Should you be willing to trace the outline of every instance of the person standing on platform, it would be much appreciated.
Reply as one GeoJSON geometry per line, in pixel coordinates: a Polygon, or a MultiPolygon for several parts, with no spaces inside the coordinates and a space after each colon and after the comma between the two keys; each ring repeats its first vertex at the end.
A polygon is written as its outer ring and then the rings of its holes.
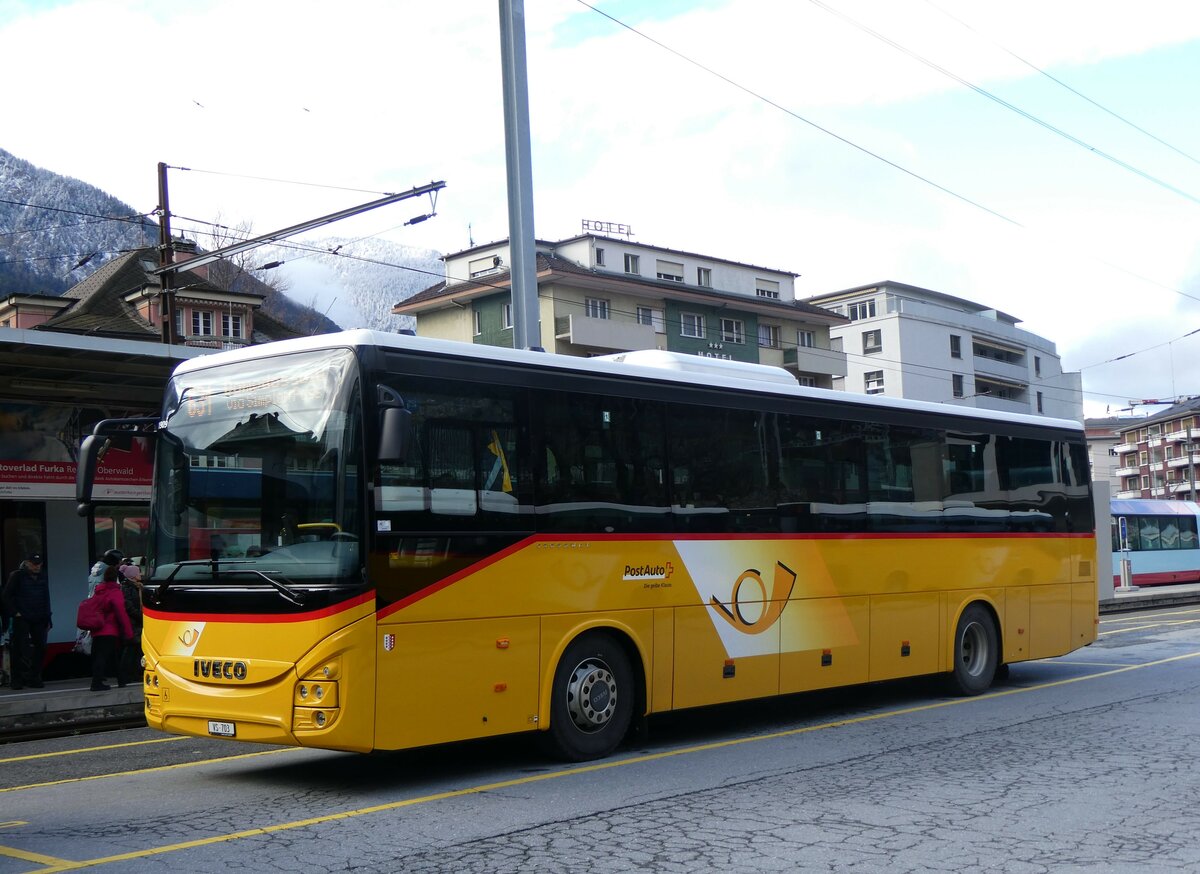
{"type": "Polygon", "coordinates": [[[111,687],[104,682],[110,674],[109,668],[113,667],[120,687],[127,686],[127,678],[123,666],[117,658],[121,641],[132,641],[133,631],[125,606],[125,601],[118,579],[118,571],[115,564],[106,568],[103,581],[96,587],[95,596],[103,598],[104,625],[92,632],[92,651],[93,669],[91,691],[108,691],[111,687]]]}
{"type": "Polygon", "coordinates": [[[103,581],[106,569],[110,567],[117,567],[125,561],[125,557],[121,551],[114,548],[106,551],[91,568],[88,580],[89,584],[88,597],[93,595],[98,584],[103,581]]]}
{"type": "Polygon", "coordinates": [[[11,689],[18,690],[27,685],[31,688],[43,688],[42,670],[48,632],[52,625],[52,615],[48,580],[43,571],[43,559],[40,553],[34,553],[21,563],[20,567],[9,576],[2,593],[5,611],[12,619],[12,642],[13,664],[11,689]]]}
{"type": "Polygon", "coordinates": [[[133,633],[132,638],[124,643],[121,648],[119,658],[121,670],[126,680],[139,676],[142,655],[141,642],[143,621],[142,614],[142,587],[140,567],[127,557],[123,557],[118,567],[118,581],[123,595],[125,610],[130,622],[133,633]]]}

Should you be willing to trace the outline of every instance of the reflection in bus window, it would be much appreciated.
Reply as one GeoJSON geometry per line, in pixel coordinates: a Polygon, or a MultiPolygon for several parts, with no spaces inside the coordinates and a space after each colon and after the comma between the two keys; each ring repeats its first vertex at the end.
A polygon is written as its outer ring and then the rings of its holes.
{"type": "Polygon", "coordinates": [[[455,384],[440,392],[437,380],[422,380],[420,386],[396,382],[390,387],[403,398],[412,416],[414,444],[402,463],[382,464],[375,496],[376,507],[383,515],[402,514],[392,530],[410,530],[424,525],[434,530],[511,530],[529,522],[519,520],[522,509],[521,489],[529,487],[522,471],[521,449],[518,445],[515,393],[509,390],[455,384]]]}
{"type": "Polygon", "coordinates": [[[662,404],[635,399],[549,393],[544,398],[542,430],[538,439],[543,447],[537,485],[537,510],[540,529],[553,531],[568,530],[623,531],[659,530],[668,505],[664,468],[665,445],[662,404]]]}

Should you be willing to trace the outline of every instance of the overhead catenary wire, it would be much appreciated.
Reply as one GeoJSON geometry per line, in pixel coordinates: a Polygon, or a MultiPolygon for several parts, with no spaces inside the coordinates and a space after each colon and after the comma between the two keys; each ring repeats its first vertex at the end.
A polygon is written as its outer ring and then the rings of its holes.
{"type": "MultiPolygon", "coordinates": [[[[333,256],[428,276],[452,284],[462,283],[503,292],[510,292],[509,284],[488,281],[485,277],[465,278],[378,259],[306,244],[298,240],[275,244],[280,248],[303,252],[303,257],[322,256],[333,256]]],[[[903,366],[926,372],[947,375],[976,375],[968,372],[933,365],[905,362],[874,353],[869,355],[842,350],[850,360],[877,363],[897,369],[903,366]]],[[[1044,383],[1039,389],[1050,396],[1069,399],[1080,393],[1044,383]]],[[[1083,390],[1082,395],[1089,397],[1128,400],[1124,394],[1083,390]]],[[[636,321],[637,312],[610,306],[609,312],[636,321]]],[[[559,299],[557,303],[563,306],[576,307],[582,312],[586,306],[584,302],[559,299]]],[[[797,343],[781,343],[776,348],[783,350],[810,348],[797,343]]],[[[801,318],[803,314],[780,314],[779,318],[801,318]]],[[[1159,347],[1151,347],[1122,357],[1130,357],[1159,347]]],[[[679,328],[679,320],[672,320],[669,326],[679,328]]],[[[202,235],[207,232],[198,229],[191,232],[202,235]]],[[[1200,332],[1199,329],[1183,336],[1200,332]]]]}
{"type": "Polygon", "coordinates": [[[854,27],[901,52],[911,58],[1054,134],[1113,164],[1162,188],[1200,205],[1200,198],[1121,159],[1083,140],[1023,109],[908,48],[820,0],[808,0],[814,5],[845,21],[854,27]]]}
{"type": "MultiPolygon", "coordinates": [[[[281,242],[274,244],[280,248],[305,253],[300,257],[304,258],[322,255],[331,255],[423,275],[450,282],[471,282],[478,286],[494,288],[499,291],[508,291],[510,286],[490,283],[478,278],[468,280],[449,276],[444,273],[431,271],[374,258],[356,255],[346,252],[334,251],[293,241],[286,243],[281,242]]],[[[130,253],[139,249],[121,249],[82,253],[67,253],[0,260],[0,264],[13,264],[75,259],[105,255],[110,256],[130,253]]],[[[151,216],[153,212],[138,214],[129,217],[101,216],[77,210],[70,210],[42,205],[0,199],[1,202],[13,203],[30,208],[72,213],[91,216],[104,221],[130,221],[151,216]]],[[[1198,329],[1171,341],[1122,355],[1081,368],[1080,371],[1126,359],[1161,347],[1184,337],[1197,333],[1198,329]]],[[[231,235],[237,239],[236,229],[219,223],[184,217],[178,218],[199,225],[204,225],[227,232],[235,232],[231,235]]],[[[196,228],[182,229],[196,235],[218,236],[215,231],[207,231],[196,228]]],[[[1083,395],[1107,397],[1124,397],[1116,394],[1086,391],[1083,395]]],[[[921,368],[937,370],[949,374],[954,374],[958,371],[941,368],[932,368],[927,365],[912,365],[921,368]]],[[[871,360],[894,365],[900,365],[898,361],[871,356],[871,360]]],[[[365,235],[352,240],[350,244],[388,232],[384,230],[370,235],[365,235]]],[[[1169,289],[1183,296],[1196,300],[1200,299],[1175,289],[1169,289]]],[[[636,313],[613,310],[613,311],[636,319],[636,313]]],[[[273,180],[290,184],[294,184],[285,180],[273,180]]],[[[1045,387],[1052,391],[1059,391],[1051,387],[1045,387]]],[[[339,186],[320,186],[335,188],[339,186]]],[[[851,356],[855,353],[844,353],[851,356]]],[[[800,348],[797,343],[794,348],[800,348]]]]}
{"type": "Polygon", "coordinates": [[[1129,127],[1194,163],[1200,164],[1199,159],[1087,95],[998,42],[930,0],[925,0],[926,4],[940,13],[991,44],[1025,66],[1129,127]]]}

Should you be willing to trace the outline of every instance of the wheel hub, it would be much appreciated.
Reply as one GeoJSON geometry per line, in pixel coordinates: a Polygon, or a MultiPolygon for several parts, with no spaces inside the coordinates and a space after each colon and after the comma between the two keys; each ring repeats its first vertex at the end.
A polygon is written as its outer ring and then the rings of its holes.
{"type": "Polygon", "coordinates": [[[964,628],[961,643],[961,658],[964,670],[971,676],[977,676],[982,673],[989,657],[987,637],[983,629],[978,623],[972,622],[964,628]]]}
{"type": "Polygon", "coordinates": [[[615,679],[607,664],[597,659],[589,659],[576,667],[567,686],[567,709],[575,725],[586,733],[600,730],[611,720],[615,712],[618,693],[615,679]]]}

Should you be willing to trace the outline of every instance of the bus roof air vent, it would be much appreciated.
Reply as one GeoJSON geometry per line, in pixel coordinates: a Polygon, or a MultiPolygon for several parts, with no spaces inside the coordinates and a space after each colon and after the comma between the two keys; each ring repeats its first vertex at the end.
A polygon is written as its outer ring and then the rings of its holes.
{"type": "Polygon", "coordinates": [[[793,386],[798,384],[796,379],[788,370],[776,366],[722,359],[662,350],[637,350],[595,357],[591,360],[623,363],[637,366],[710,376],[751,380],[793,386]]]}

